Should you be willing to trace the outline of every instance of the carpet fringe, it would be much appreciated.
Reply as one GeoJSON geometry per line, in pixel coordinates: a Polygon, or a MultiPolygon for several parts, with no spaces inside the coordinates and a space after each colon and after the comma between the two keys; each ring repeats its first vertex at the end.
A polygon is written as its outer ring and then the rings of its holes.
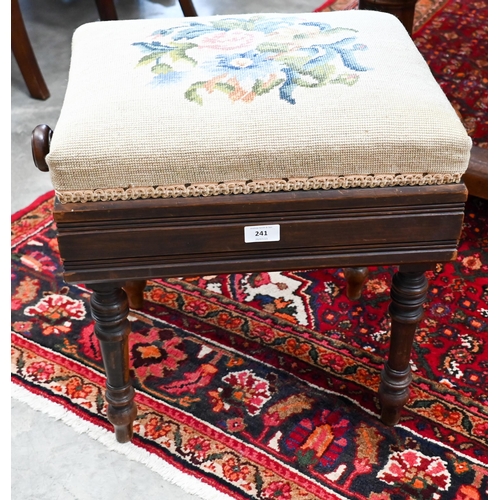
{"type": "Polygon", "coordinates": [[[232,497],[218,491],[211,486],[177,469],[153,454],[131,443],[121,444],[116,441],[114,434],[90,422],[84,420],[60,405],[44,398],[12,382],[11,387],[11,398],[26,404],[36,410],[64,423],[80,434],[86,434],[111,450],[119,453],[134,461],[141,463],[161,476],[164,480],[181,488],[186,492],[197,496],[204,500],[232,500],[232,497]]]}

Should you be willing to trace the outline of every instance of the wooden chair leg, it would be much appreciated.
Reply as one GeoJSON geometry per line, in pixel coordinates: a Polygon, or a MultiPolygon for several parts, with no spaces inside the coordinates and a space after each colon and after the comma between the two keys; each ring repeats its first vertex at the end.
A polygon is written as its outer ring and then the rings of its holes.
{"type": "MultiPolygon", "coordinates": [[[[114,20],[118,20],[117,12],[114,4],[114,0],[95,0],[100,20],[105,21],[114,20]]],[[[191,0],[179,0],[180,5],[182,10],[185,17],[197,17],[197,13],[195,8],[191,0]]]]}
{"type": "Polygon", "coordinates": [[[117,442],[124,443],[130,441],[133,433],[133,423],[138,413],[134,401],[134,390],[132,386],[129,369],[129,355],[128,338],[130,330],[130,324],[127,318],[129,310],[126,293],[119,285],[110,283],[89,285],[93,292],[90,303],[92,316],[95,322],[95,333],[99,341],[106,374],[106,399],[108,403],[107,413],[108,419],[114,426],[117,442]]]}
{"type": "Polygon", "coordinates": [[[386,425],[394,425],[399,422],[402,409],[408,400],[410,392],[409,388],[412,378],[409,362],[413,344],[414,335],[417,327],[423,316],[423,304],[426,299],[426,294],[428,286],[427,279],[424,273],[430,267],[426,265],[420,266],[405,265],[400,267],[399,271],[393,276],[391,291],[391,297],[392,301],[389,307],[389,312],[392,319],[389,356],[381,374],[381,382],[379,388],[379,398],[382,410],[381,419],[386,425]]]}
{"type": "Polygon", "coordinates": [[[99,19],[102,21],[117,20],[118,18],[116,10],[114,3],[114,0],[95,0],[95,1],[99,16],[99,19]]]}
{"type": "Polygon", "coordinates": [[[354,268],[344,268],[344,273],[347,283],[346,294],[350,300],[358,300],[361,296],[363,288],[364,283],[368,276],[368,267],[356,267],[354,268]]]}
{"type": "Polygon", "coordinates": [[[142,309],[144,300],[143,299],[143,294],[147,281],[145,280],[138,280],[136,281],[127,281],[123,287],[123,288],[127,295],[129,307],[133,309],[142,309]]]}
{"type": "Polygon", "coordinates": [[[29,92],[30,96],[36,99],[45,100],[50,97],[50,93],[41,72],[28,35],[25,26],[18,0],[11,0],[11,48],[29,92]]]}
{"type": "Polygon", "coordinates": [[[403,24],[410,35],[412,34],[414,21],[415,7],[417,0],[359,0],[359,10],[374,10],[389,13],[395,15],[403,24]]]}
{"type": "Polygon", "coordinates": [[[180,5],[182,10],[185,17],[197,17],[197,13],[195,8],[192,2],[192,0],[179,0],[180,5]]]}

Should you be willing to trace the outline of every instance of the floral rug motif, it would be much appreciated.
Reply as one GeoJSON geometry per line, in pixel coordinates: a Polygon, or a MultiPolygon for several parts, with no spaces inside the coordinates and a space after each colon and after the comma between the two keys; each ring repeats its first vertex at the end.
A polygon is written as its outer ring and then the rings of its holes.
{"type": "MultiPolygon", "coordinates": [[[[459,115],[469,135],[476,146],[487,148],[488,144],[488,3],[483,0],[418,0],[416,5],[413,34],[413,40],[427,62],[434,76],[459,115]]],[[[357,8],[358,0],[330,0],[321,6],[317,11],[353,9],[357,8]]]]}
{"type": "MultiPolygon", "coordinates": [[[[448,3],[451,1],[449,0],[417,0],[414,17],[413,32],[417,31],[448,3]]],[[[318,12],[358,9],[359,0],[328,0],[316,10],[318,12]]]]}
{"type": "MultiPolygon", "coordinates": [[[[391,268],[373,267],[361,300],[350,302],[345,296],[342,270],[331,269],[182,278],[147,282],[144,310],[131,310],[130,356],[138,407],[134,445],[234,499],[353,499],[386,500],[487,498],[487,200],[469,199],[457,261],[438,265],[427,274],[431,285],[425,316],[417,335],[412,362],[414,377],[410,400],[400,424],[390,429],[380,422],[377,395],[380,370],[388,349],[388,309],[391,268]]],[[[67,285],[62,279],[50,193],[12,218],[12,383],[59,405],[84,420],[112,432],[106,417],[102,362],[89,311],[89,291],[82,285],[67,285]]]]}

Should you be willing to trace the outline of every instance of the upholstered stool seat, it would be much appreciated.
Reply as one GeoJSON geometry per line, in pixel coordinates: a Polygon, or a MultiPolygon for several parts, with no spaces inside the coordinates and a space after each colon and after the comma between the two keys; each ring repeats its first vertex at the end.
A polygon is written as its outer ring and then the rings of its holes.
{"type": "MultiPolygon", "coordinates": [[[[74,33],[68,88],[54,135],[45,125],[35,129],[33,143],[35,160],[39,168],[49,170],[57,197],[54,211],[66,281],[87,284],[94,290],[92,308],[108,378],[108,413],[121,442],[130,439],[135,409],[126,360],[128,321],[123,286],[129,291],[148,278],[208,273],[335,266],[400,265],[393,287],[391,352],[381,383],[382,420],[396,424],[410,386],[409,359],[413,334],[421,316],[426,287],[424,272],[432,263],[455,258],[466,192],[460,180],[468,164],[471,140],[401,23],[393,16],[378,12],[350,11],[306,14],[265,14],[101,22],[84,25],[74,33]]],[[[345,273],[362,284],[365,272],[345,273]]]]}
{"type": "Polygon", "coordinates": [[[48,157],[53,183],[62,203],[67,202],[264,192],[286,190],[456,183],[467,167],[471,142],[457,116],[400,22],[393,16],[377,12],[344,11],[319,14],[259,15],[89,23],[76,30],[67,94],[48,157]]]}

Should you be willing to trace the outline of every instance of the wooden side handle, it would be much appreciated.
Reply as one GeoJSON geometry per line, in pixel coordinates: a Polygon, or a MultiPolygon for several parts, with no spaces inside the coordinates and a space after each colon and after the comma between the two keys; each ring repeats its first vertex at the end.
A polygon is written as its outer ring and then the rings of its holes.
{"type": "Polygon", "coordinates": [[[45,158],[50,149],[50,143],[53,132],[51,128],[48,125],[42,124],[33,129],[31,143],[33,159],[36,166],[41,172],[48,172],[49,168],[45,158]]]}

